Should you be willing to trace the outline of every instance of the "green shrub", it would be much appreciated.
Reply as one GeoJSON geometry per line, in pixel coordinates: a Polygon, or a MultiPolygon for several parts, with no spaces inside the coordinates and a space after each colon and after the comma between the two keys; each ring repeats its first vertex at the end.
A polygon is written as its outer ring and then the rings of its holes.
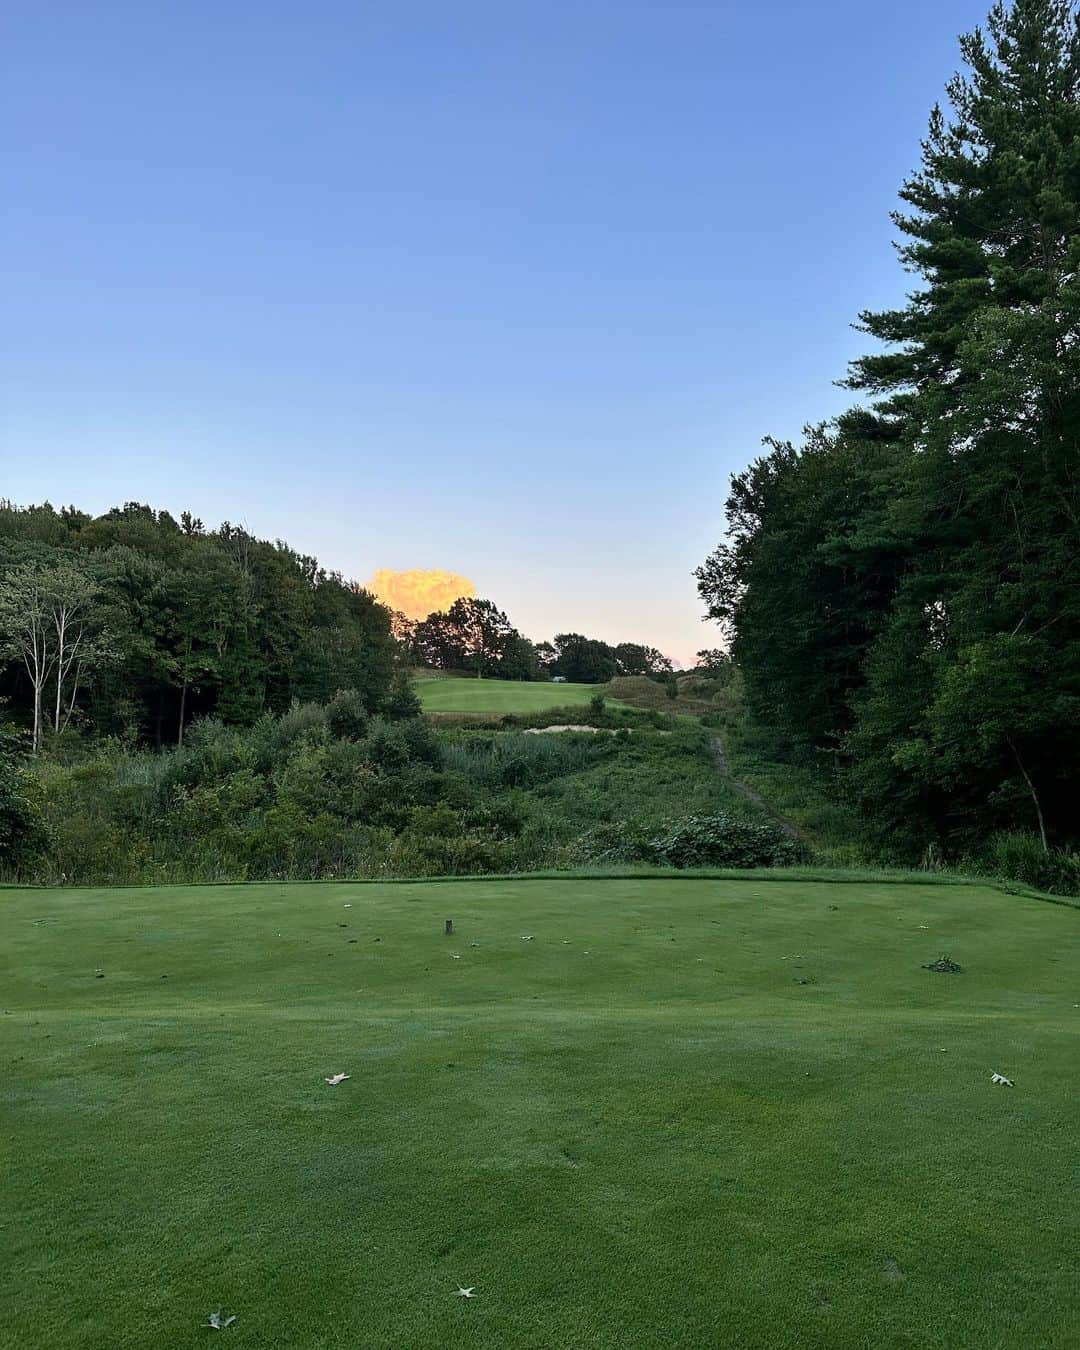
{"type": "Polygon", "coordinates": [[[372,720],[368,736],[363,745],[364,755],[367,762],[379,769],[389,772],[401,770],[410,760],[410,750],[405,732],[400,725],[377,718],[372,720]]]}
{"type": "Polygon", "coordinates": [[[655,829],[637,822],[620,820],[598,825],[578,841],[576,851],[583,861],[605,861],[652,862],[656,860],[654,843],[655,829]]]}
{"type": "Polygon", "coordinates": [[[355,689],[338,690],[326,707],[326,723],[330,733],[334,738],[355,741],[363,739],[368,729],[369,715],[360,695],[355,689]]]}
{"type": "Polygon", "coordinates": [[[981,869],[1006,880],[1020,882],[1049,894],[1080,895],[1080,857],[1069,851],[1056,849],[1046,852],[1039,837],[1032,833],[1018,832],[1000,832],[992,837],[985,856],[977,861],[981,869]]]}
{"type": "Polygon", "coordinates": [[[277,760],[299,743],[325,740],[327,732],[327,710],[317,703],[302,703],[297,701],[279,718],[267,713],[253,726],[253,734],[257,737],[262,733],[273,753],[271,758],[277,760]]]}
{"type": "Polygon", "coordinates": [[[705,866],[748,868],[792,865],[807,859],[808,850],[776,825],[737,818],[726,813],[690,817],[650,841],[651,861],[678,868],[705,866]]]}
{"type": "Polygon", "coordinates": [[[398,670],[392,679],[386,699],[382,706],[383,713],[390,721],[401,721],[419,718],[422,712],[422,706],[409,673],[405,670],[398,670]]]}
{"type": "Polygon", "coordinates": [[[0,728],[0,868],[14,869],[27,862],[42,851],[46,843],[39,798],[33,778],[24,768],[24,748],[19,734],[0,728]]]}

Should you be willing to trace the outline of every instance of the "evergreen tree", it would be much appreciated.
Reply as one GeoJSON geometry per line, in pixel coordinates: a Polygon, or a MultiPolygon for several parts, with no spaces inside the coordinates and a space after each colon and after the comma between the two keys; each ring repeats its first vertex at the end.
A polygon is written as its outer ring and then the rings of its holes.
{"type": "Polygon", "coordinates": [[[961,40],[966,69],[948,84],[948,109],[934,108],[919,169],[902,188],[900,260],[920,283],[903,308],[862,314],[860,327],[887,348],[853,363],[848,385],[871,396],[874,405],[810,432],[802,449],[779,445],[732,483],[729,537],[696,574],[710,614],[728,625],[753,710],[800,742],[846,755],[855,790],[870,815],[910,849],[936,834],[960,849],[999,825],[1037,827],[1050,838],[1077,833],[1071,803],[1080,787],[1080,79],[1080,27],[1075,5],[1063,0],[1020,0],[993,8],[986,27],[961,40]]]}
{"type": "Polygon", "coordinates": [[[385,717],[391,721],[406,721],[420,716],[422,711],[421,702],[415,691],[412,680],[406,670],[398,669],[392,678],[386,700],[382,710],[385,717]]]}
{"type": "Polygon", "coordinates": [[[1042,793],[1058,830],[1067,829],[1080,738],[1080,258],[1080,23],[1067,0],[1018,0],[1014,6],[995,5],[987,27],[961,40],[968,71],[949,83],[949,114],[934,108],[919,170],[905,185],[901,196],[911,209],[894,217],[906,238],[900,257],[923,284],[902,310],[863,314],[862,327],[891,348],[854,364],[850,384],[878,396],[878,412],[903,424],[904,478],[885,515],[885,524],[909,537],[909,563],[900,581],[884,641],[926,687],[914,708],[879,662],[860,705],[851,743],[861,766],[856,779],[872,810],[915,789],[938,793],[937,824],[959,840],[1018,819],[1018,804],[1042,793]],[[969,714],[985,729],[1002,724],[1001,689],[1007,688],[1016,735],[955,735],[959,689],[969,714]]]}

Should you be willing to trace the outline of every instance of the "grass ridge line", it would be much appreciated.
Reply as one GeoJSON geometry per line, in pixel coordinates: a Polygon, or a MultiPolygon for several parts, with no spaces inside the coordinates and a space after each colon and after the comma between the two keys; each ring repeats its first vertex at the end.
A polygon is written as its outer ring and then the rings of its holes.
{"type": "Polygon", "coordinates": [[[43,891],[154,890],[164,886],[172,889],[246,886],[381,886],[469,883],[520,882],[564,880],[599,881],[645,881],[696,880],[817,883],[839,885],[889,884],[985,887],[1005,894],[1080,910],[1080,899],[1053,895],[1029,887],[992,878],[949,873],[933,873],[895,869],[817,869],[811,868],[731,869],[697,868],[675,869],[630,866],[626,868],[547,870],[513,873],[462,874],[414,877],[300,878],[144,883],[122,883],[105,886],[52,886],[34,883],[0,882],[0,890],[43,891]]]}

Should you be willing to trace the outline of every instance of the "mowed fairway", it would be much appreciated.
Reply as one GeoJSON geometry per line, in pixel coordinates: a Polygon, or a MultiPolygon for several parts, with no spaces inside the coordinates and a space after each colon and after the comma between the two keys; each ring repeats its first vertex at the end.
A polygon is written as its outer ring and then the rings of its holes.
{"type": "Polygon", "coordinates": [[[1078,911],[971,886],[655,879],[269,886],[0,893],[4,1172],[0,1264],[0,1345],[38,1348],[204,1347],[220,1335],[199,1326],[218,1308],[237,1317],[219,1343],[236,1347],[672,1347],[1062,1347],[1080,1345],[1076,1276],[1078,911]],[[955,976],[920,969],[945,951],[965,967],[955,976]],[[991,1086],[994,1070],[1015,1079],[1015,1088],[991,1086]]]}
{"type": "Polygon", "coordinates": [[[488,713],[526,713],[587,703],[599,690],[599,686],[587,684],[513,681],[469,678],[420,678],[414,685],[425,712],[488,713]]]}

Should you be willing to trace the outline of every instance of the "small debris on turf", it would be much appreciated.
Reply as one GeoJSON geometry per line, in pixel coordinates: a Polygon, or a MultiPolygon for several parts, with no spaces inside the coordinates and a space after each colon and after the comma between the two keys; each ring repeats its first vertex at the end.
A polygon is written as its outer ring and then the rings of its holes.
{"type": "Polygon", "coordinates": [[[95,973],[95,978],[100,979],[105,978],[104,972],[98,969],[95,973]]]}
{"type": "Polygon", "coordinates": [[[346,903],[342,906],[345,908],[349,908],[351,907],[351,903],[346,903]]]}
{"type": "Polygon", "coordinates": [[[210,1314],[208,1321],[205,1325],[214,1329],[221,1330],[226,1328],[236,1321],[236,1315],[231,1315],[226,1317],[220,1310],[210,1314]]]}
{"type": "Polygon", "coordinates": [[[936,972],[949,973],[962,973],[962,966],[952,961],[947,955],[943,955],[936,961],[928,964],[924,964],[922,968],[936,972]]]}
{"type": "Polygon", "coordinates": [[[529,941],[533,940],[533,935],[522,935],[522,940],[529,941]]]}
{"type": "Polygon", "coordinates": [[[887,1256],[883,1264],[881,1273],[884,1281],[892,1285],[899,1285],[907,1279],[906,1274],[893,1256],[887,1256]]]}
{"type": "Polygon", "coordinates": [[[812,976],[803,978],[795,977],[794,982],[800,985],[810,985],[816,983],[816,979],[812,976]]]}
{"type": "Polygon", "coordinates": [[[994,1071],[991,1076],[991,1082],[996,1085],[1003,1085],[1011,1087],[1015,1086],[1013,1081],[1006,1077],[994,1071]]]}
{"type": "Polygon", "coordinates": [[[451,959],[455,959],[459,960],[462,959],[460,955],[461,954],[451,954],[451,959]]]}
{"type": "Polygon", "coordinates": [[[459,1286],[457,1290],[457,1295],[469,1299],[474,1297],[474,1291],[475,1287],[464,1288],[459,1286]]]}
{"type": "Polygon", "coordinates": [[[328,1085],[335,1086],[350,1078],[350,1075],[343,1073],[338,1073],[324,1079],[324,1080],[328,1085]]]}

